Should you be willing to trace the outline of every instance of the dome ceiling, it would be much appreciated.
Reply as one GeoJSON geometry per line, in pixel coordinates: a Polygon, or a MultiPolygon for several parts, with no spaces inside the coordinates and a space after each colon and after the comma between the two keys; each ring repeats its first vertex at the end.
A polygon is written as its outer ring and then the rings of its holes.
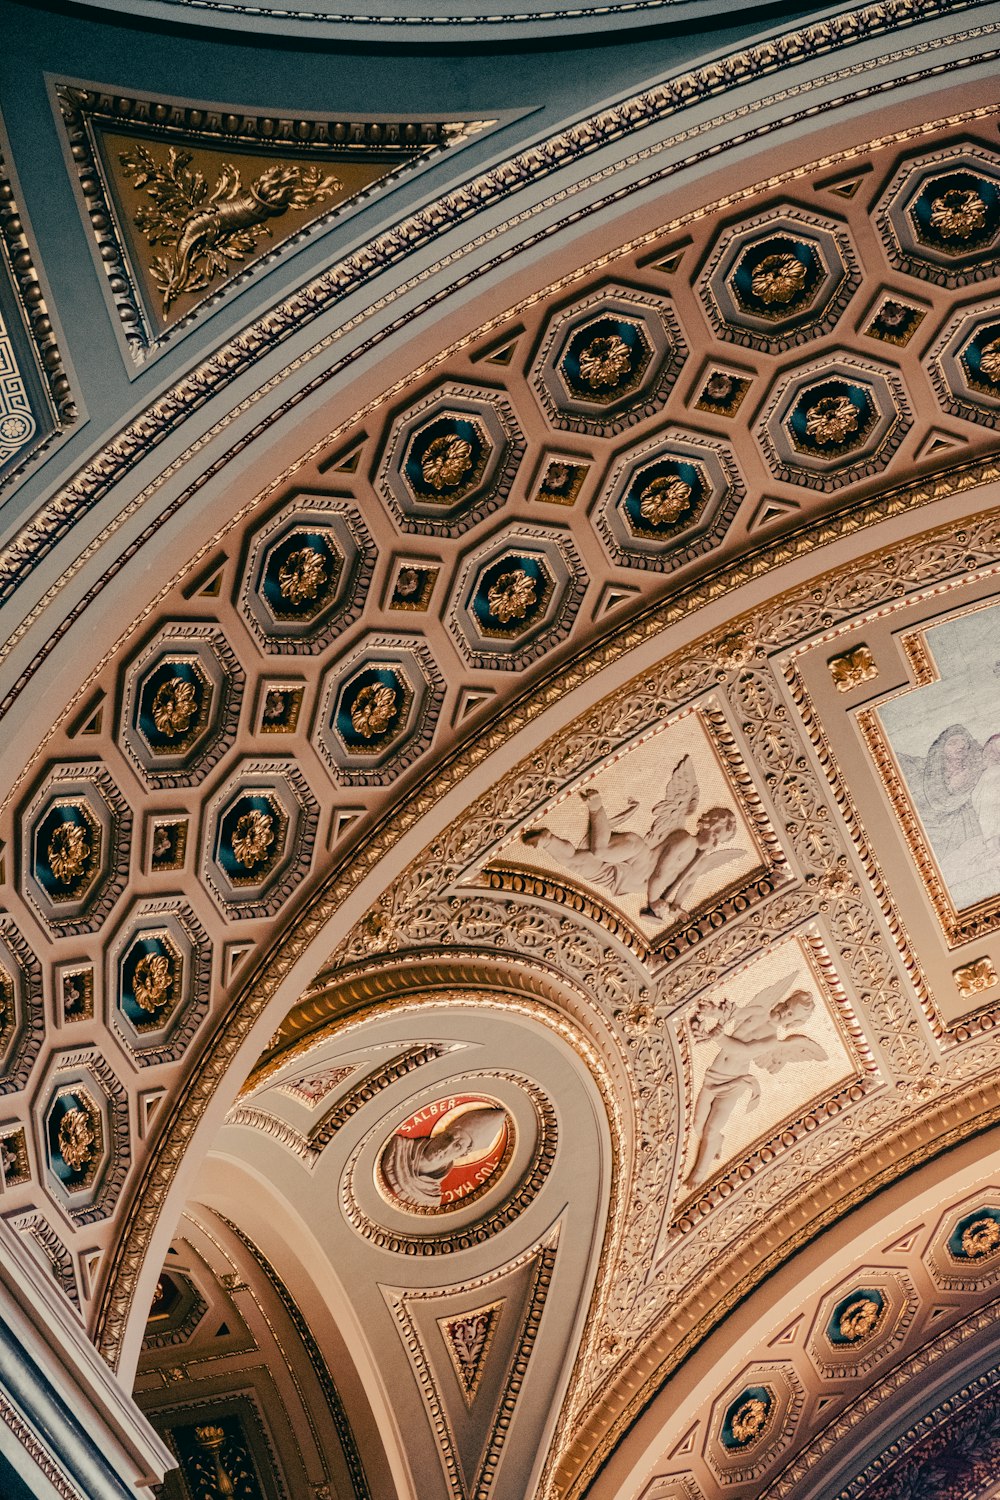
{"type": "Polygon", "coordinates": [[[225,1475],[250,1495],[605,1496],[817,1495],[832,1434],[844,1434],[843,1496],[887,1496],[940,1450],[897,1437],[971,1381],[963,1422],[986,1431],[1000,1235],[994,1136],[1000,953],[1000,737],[993,712],[1000,651],[995,435],[1000,399],[1000,168],[991,17],[975,8],[963,33],[900,14],[877,65],[849,13],[781,38],[805,113],[792,127],[762,40],[730,62],[733,108],[761,111],[756,150],[707,142],[734,129],[713,60],[533,145],[518,109],[321,115],[104,86],[67,65],[46,96],[68,231],[92,262],[87,316],[101,321],[116,429],[87,375],[27,211],[38,198],[12,173],[7,228],[30,252],[3,297],[38,286],[36,324],[11,322],[4,702],[12,725],[1,819],[0,1066],[3,1214],[43,1261],[169,1444],[190,1488],[225,1475]],[[888,1430],[876,1397],[925,1366],[935,1377],[888,1430]],[[662,126],[685,90],[694,102],[665,146],[662,126]],[[281,1412],[296,1411],[310,1434],[298,1447],[281,1412]]]}

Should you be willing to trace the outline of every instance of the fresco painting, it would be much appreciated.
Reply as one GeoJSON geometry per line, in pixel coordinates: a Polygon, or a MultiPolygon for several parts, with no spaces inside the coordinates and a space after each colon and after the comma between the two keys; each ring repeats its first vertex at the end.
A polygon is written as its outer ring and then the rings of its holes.
{"type": "Polygon", "coordinates": [[[902,693],[878,707],[877,718],[897,765],[906,794],[956,913],[1000,895],[1000,604],[975,610],[926,630],[922,640],[940,679],[902,693]]]}

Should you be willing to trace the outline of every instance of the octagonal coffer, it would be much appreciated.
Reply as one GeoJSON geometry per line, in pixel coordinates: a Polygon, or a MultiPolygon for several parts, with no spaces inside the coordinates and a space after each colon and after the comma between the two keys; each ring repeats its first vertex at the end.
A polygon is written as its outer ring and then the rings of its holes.
{"type": "Polygon", "coordinates": [[[358,785],[387,785],[423,753],[431,741],[443,697],[444,681],[427,645],[418,637],[370,636],[345,660],[335,665],[328,673],[321,692],[321,704],[314,737],[319,752],[336,773],[338,781],[358,785]]]}
{"type": "Polygon", "coordinates": [[[721,441],[710,442],[678,429],[667,429],[652,441],[628,453],[612,471],[608,487],[596,510],[595,525],[610,555],[618,563],[666,572],[678,567],[717,544],[731,522],[746,491],[731,451],[721,441]]]}
{"type": "Polygon", "coordinates": [[[60,934],[93,931],[101,924],[122,889],[127,875],[132,816],[130,809],[105,769],[97,763],[66,763],[50,772],[20,818],[22,849],[20,881],[23,894],[50,930],[60,934]]]}
{"type": "Polygon", "coordinates": [[[994,301],[972,311],[965,311],[951,321],[932,353],[929,361],[931,377],[941,404],[949,412],[990,427],[1000,427],[1000,303],[994,301]]]}
{"type": "Polygon", "coordinates": [[[545,413],[554,427],[604,435],[622,431],[630,423],[652,414],[663,405],[688,352],[678,322],[667,300],[651,292],[612,283],[569,305],[548,322],[530,379],[545,413]]]}
{"type": "Polygon", "coordinates": [[[521,669],[546,652],[569,634],[589,579],[568,533],[553,527],[521,526],[506,529],[469,554],[460,572],[449,615],[449,626],[465,659],[480,668],[521,669]]]}
{"type": "Polygon", "coordinates": [[[364,605],[377,551],[356,505],[347,499],[302,492],[292,498],[267,524],[250,537],[239,600],[240,609],[264,650],[275,653],[318,652],[359,615],[364,605]]]}
{"type": "Polygon", "coordinates": [[[233,740],[237,725],[245,675],[222,632],[213,626],[177,623],[162,629],[126,671],[120,732],[123,747],[146,784],[168,786],[192,785],[200,781],[233,740]]]}
{"type": "Polygon", "coordinates": [[[33,1111],[40,1152],[50,1193],[70,1219],[80,1225],[105,1217],[110,1211],[127,1174],[130,1158],[128,1119],[128,1095],[106,1058],[94,1047],[54,1054],[33,1111]]]}
{"type": "Polygon", "coordinates": [[[512,408],[503,392],[447,382],[394,419],[375,482],[402,531],[457,536],[498,507],[507,494],[526,446],[512,408]]]}
{"type": "Polygon", "coordinates": [[[884,239],[890,261],[903,272],[950,288],[993,276],[1000,268],[1000,156],[978,143],[958,143],[948,148],[913,158],[901,165],[876,207],[874,220],[884,239]]]}
{"type": "Polygon", "coordinates": [[[757,430],[765,456],[777,478],[822,490],[830,490],[884,470],[911,425],[911,413],[899,376],[889,367],[861,361],[851,354],[835,352],[786,376],[779,384],[757,430]]]}
{"type": "Polygon", "coordinates": [[[202,879],[224,912],[234,917],[256,917],[270,915],[279,909],[309,868],[318,818],[318,804],[294,762],[282,760],[242,761],[210,803],[207,818],[207,834],[202,863],[202,879]]]}
{"type": "Polygon", "coordinates": [[[140,1066],[177,1060],[208,1010],[211,950],[207,934],[181,897],[141,903],[131,913],[110,951],[107,989],[112,998],[112,1023],[123,1045],[140,1066]]]}
{"type": "Polygon", "coordinates": [[[724,231],[708,261],[700,283],[701,297],[718,336],[749,347],[772,351],[802,343],[832,329],[860,283],[860,272],[845,226],[792,205],[782,205],[724,231]]]}

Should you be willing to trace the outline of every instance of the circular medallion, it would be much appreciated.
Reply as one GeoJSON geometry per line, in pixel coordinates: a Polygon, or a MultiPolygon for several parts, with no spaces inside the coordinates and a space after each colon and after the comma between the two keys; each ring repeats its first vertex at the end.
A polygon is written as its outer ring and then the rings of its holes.
{"type": "Polygon", "coordinates": [[[497,1184],[510,1162],[517,1139],[513,1119],[503,1104],[490,1096],[479,1094],[452,1094],[430,1101],[401,1122],[383,1145],[376,1161],[376,1183],[381,1194],[392,1206],[415,1214],[444,1214],[465,1206],[497,1184]]]}

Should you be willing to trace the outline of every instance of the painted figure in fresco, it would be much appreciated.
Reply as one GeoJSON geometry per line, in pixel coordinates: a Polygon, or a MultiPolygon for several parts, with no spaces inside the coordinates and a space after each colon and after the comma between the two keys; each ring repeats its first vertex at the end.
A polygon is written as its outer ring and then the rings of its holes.
{"type": "Polygon", "coordinates": [[[938,854],[945,855],[959,849],[971,840],[984,839],[991,853],[1000,853],[1000,735],[993,735],[981,745],[962,724],[952,724],[941,731],[933,741],[925,757],[902,755],[900,759],[916,808],[938,854]]]}
{"type": "Polygon", "coordinates": [[[795,975],[791,975],[758,994],[754,1001],[738,1009],[728,999],[696,1013],[691,1026],[697,1039],[718,1038],[718,1051],[705,1074],[695,1107],[692,1132],[698,1143],[694,1160],[684,1182],[692,1187],[705,1178],[722,1155],[726,1127],[738,1105],[747,1098],[747,1112],[755,1110],[762,1094],[754,1066],[774,1075],[790,1063],[827,1059],[825,1048],[801,1031],[790,1029],[805,1024],[814,1012],[815,1002],[809,990],[796,989],[781,999],[795,975]]]}
{"type": "Polygon", "coordinates": [[[412,1138],[397,1133],[389,1144],[382,1159],[382,1170],[391,1189],[399,1198],[416,1206],[441,1207],[441,1182],[458,1163],[477,1154],[485,1156],[494,1144],[506,1120],[504,1110],[486,1106],[466,1111],[450,1124],[435,1134],[412,1138]]]}
{"type": "Polygon", "coordinates": [[[739,827],[732,810],[717,805],[699,814],[693,832],[685,825],[696,812],[700,796],[696,774],[689,756],[685,755],[674,769],[663,798],[652,808],[652,820],[645,834],[622,828],[639,805],[630,799],[621,811],[609,817],[597,788],[585,788],[579,794],[588,811],[588,827],[583,841],[576,845],[543,827],[522,833],[523,843],[544,850],[569,870],[615,894],[644,894],[643,916],[670,922],[686,915],[686,905],[697,877],[746,854],[742,848],[722,848],[734,841],[739,827]]]}

